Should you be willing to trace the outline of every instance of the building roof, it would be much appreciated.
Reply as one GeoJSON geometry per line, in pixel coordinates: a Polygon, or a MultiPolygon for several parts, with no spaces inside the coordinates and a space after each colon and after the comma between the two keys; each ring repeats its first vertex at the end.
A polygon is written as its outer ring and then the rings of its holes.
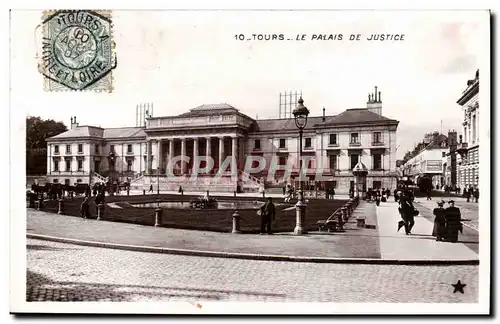
{"type": "Polygon", "coordinates": [[[226,113],[234,113],[239,111],[239,110],[232,106],[226,103],[222,103],[218,104],[206,104],[190,109],[190,111],[182,114],[178,115],[179,117],[196,116],[204,116],[211,115],[215,113],[217,114],[226,113]]]}
{"type": "Polygon", "coordinates": [[[352,109],[348,109],[330,119],[321,124],[325,126],[336,125],[344,125],[362,123],[373,123],[377,124],[382,123],[399,123],[398,121],[388,118],[368,110],[368,108],[356,108],[352,109]]]}
{"type": "Polygon", "coordinates": [[[124,127],[122,128],[109,128],[104,130],[104,138],[119,138],[140,137],[146,137],[146,133],[142,127],[124,127]]]}
{"type": "Polygon", "coordinates": [[[104,129],[100,128],[101,127],[89,126],[78,126],[67,131],[52,137],[49,139],[63,139],[70,138],[91,137],[103,137],[103,135],[104,129]]]}
{"type": "Polygon", "coordinates": [[[144,137],[146,137],[146,133],[145,133],[143,128],[139,127],[132,127],[112,128],[104,129],[99,127],[91,126],[79,126],[71,129],[65,132],[50,138],[50,140],[78,138],[100,138],[104,139],[117,138],[144,137]]]}
{"type": "MultiPolygon", "coordinates": [[[[366,124],[399,124],[397,120],[390,119],[370,111],[366,108],[359,108],[355,109],[349,109],[337,115],[331,116],[325,116],[325,120],[323,123],[323,116],[318,116],[308,117],[308,121],[305,129],[308,130],[319,127],[348,125],[365,123],[366,124]]],[[[288,118],[286,119],[268,119],[256,120],[251,130],[252,132],[263,131],[296,130],[295,122],[293,118],[288,118]]]]}

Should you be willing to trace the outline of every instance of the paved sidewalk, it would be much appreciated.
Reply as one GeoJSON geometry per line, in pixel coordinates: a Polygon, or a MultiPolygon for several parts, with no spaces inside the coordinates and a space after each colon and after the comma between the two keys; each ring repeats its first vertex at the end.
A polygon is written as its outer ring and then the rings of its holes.
{"type": "MultiPolygon", "coordinates": [[[[466,225],[477,230],[479,229],[479,204],[474,202],[467,202],[465,198],[453,198],[455,202],[455,206],[459,208],[461,212],[462,222],[466,225]]],[[[433,197],[432,200],[428,200],[425,198],[418,198],[414,200],[417,202],[431,211],[437,207],[437,202],[442,200],[438,197],[433,197]]],[[[445,209],[448,205],[447,202],[452,198],[446,198],[444,201],[446,202],[445,209]]]]}
{"type": "Polygon", "coordinates": [[[397,232],[397,224],[401,219],[398,209],[398,204],[394,202],[387,202],[380,205],[377,209],[377,217],[380,236],[380,249],[382,258],[391,259],[421,260],[426,259],[430,260],[439,259],[445,257],[449,260],[467,260],[478,259],[478,254],[462,243],[437,242],[431,234],[433,229],[433,221],[421,216],[415,217],[415,224],[410,235],[405,234],[404,228],[397,232]]]}
{"type": "Polygon", "coordinates": [[[243,254],[257,256],[276,256],[294,258],[304,258],[358,260],[380,260],[389,262],[422,261],[477,261],[479,256],[461,243],[454,244],[450,243],[436,242],[430,234],[432,230],[432,223],[422,217],[417,217],[412,236],[407,236],[402,232],[396,233],[397,223],[400,219],[396,203],[382,203],[380,207],[362,201],[343,233],[312,232],[302,236],[296,236],[291,233],[279,233],[272,235],[234,234],[152,227],[113,222],[92,220],[60,215],[28,209],[27,226],[27,233],[77,240],[158,248],[197,251],[225,254],[243,254]],[[365,214],[367,222],[376,225],[377,229],[356,228],[356,214],[365,214]]]}

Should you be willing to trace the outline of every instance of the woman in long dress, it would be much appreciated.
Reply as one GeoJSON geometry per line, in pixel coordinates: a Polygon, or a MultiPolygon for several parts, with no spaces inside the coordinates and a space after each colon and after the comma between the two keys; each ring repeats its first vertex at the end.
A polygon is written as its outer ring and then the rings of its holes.
{"type": "Polygon", "coordinates": [[[434,224],[432,235],[436,237],[436,241],[443,241],[446,236],[446,212],[444,208],[443,209],[444,203],[444,201],[439,201],[438,203],[437,201],[438,207],[433,210],[433,214],[435,215],[434,224]]]}

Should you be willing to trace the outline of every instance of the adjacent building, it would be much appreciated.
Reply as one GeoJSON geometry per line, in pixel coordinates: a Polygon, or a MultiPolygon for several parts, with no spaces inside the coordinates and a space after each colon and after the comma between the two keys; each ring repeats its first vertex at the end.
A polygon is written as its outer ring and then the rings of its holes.
{"type": "MultiPolygon", "coordinates": [[[[80,126],[76,121],[76,117],[71,117],[71,130],[48,139],[48,178],[50,182],[69,183],[90,183],[112,179],[129,179],[133,186],[142,187],[157,186],[164,190],[177,190],[180,185],[186,190],[234,191],[237,187],[244,191],[254,190],[263,184],[273,185],[293,182],[299,174],[299,144],[298,131],[292,118],[254,120],[229,104],[211,104],[199,106],[177,116],[148,117],[144,127],[104,128],[92,126],[80,126]],[[249,173],[245,172],[255,161],[248,164],[248,156],[260,157],[266,161],[264,169],[249,173]],[[194,162],[203,169],[207,163],[202,156],[210,156],[214,164],[210,172],[198,172],[194,162]],[[189,156],[189,162],[173,161],[178,156],[189,156]],[[229,157],[233,163],[226,169],[223,162],[229,157]],[[220,169],[224,170],[221,178],[213,177],[220,169]],[[191,176],[197,172],[196,180],[186,180],[186,176],[191,176]],[[166,175],[174,173],[175,177],[166,175]]],[[[396,160],[396,132],[399,121],[382,116],[381,93],[376,91],[369,95],[366,108],[348,109],[337,115],[327,115],[324,108],[322,116],[310,116],[304,131],[302,153],[305,171],[311,185],[335,188],[338,193],[346,193],[354,184],[352,170],[357,163],[362,162],[369,171],[366,186],[373,188],[395,188],[397,179],[396,160]],[[318,181],[318,173],[323,178],[318,181]]]]}
{"type": "Polygon", "coordinates": [[[442,172],[447,168],[443,161],[449,153],[450,147],[449,138],[454,139],[456,136],[456,132],[450,131],[447,136],[436,131],[425,135],[423,141],[420,145],[420,149],[413,154],[411,158],[407,160],[403,167],[403,174],[417,184],[419,178],[425,176],[431,177],[433,185],[440,188],[445,184],[445,179],[442,172]]]}
{"type": "Polygon", "coordinates": [[[457,161],[457,185],[461,188],[477,187],[479,184],[479,70],[477,70],[474,79],[468,80],[466,89],[462,93],[457,102],[461,107],[464,118],[462,125],[462,132],[459,138],[455,152],[457,161]]]}

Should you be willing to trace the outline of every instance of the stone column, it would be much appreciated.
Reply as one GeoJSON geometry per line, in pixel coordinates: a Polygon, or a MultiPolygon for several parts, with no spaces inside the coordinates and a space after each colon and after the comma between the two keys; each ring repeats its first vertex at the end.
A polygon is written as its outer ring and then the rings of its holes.
{"type": "MultiPolygon", "coordinates": [[[[211,156],[211,137],[206,137],[206,155],[207,157],[211,156]]],[[[209,163],[207,162],[209,161],[205,162],[205,163],[209,163]]],[[[210,172],[213,170],[208,171],[210,172]]],[[[206,164],[205,166],[207,166],[206,164]]]]}
{"type": "Polygon", "coordinates": [[[232,157],[231,162],[232,160],[231,169],[232,175],[236,175],[238,174],[237,165],[237,151],[238,137],[232,137],[232,157]]]}
{"type": "Polygon", "coordinates": [[[193,172],[194,168],[198,168],[199,171],[199,167],[198,156],[199,153],[198,148],[198,139],[196,136],[193,140],[193,159],[192,166],[193,170],[192,170],[193,172]]]}
{"type": "Polygon", "coordinates": [[[160,174],[163,167],[163,155],[162,144],[163,142],[160,138],[157,143],[158,146],[157,149],[158,158],[157,163],[157,169],[158,167],[160,174]]]}
{"type": "MultiPolygon", "coordinates": [[[[181,156],[184,157],[186,156],[186,138],[182,138],[181,143],[181,156]]],[[[183,176],[186,172],[186,162],[182,161],[181,162],[181,173],[183,176]]]]}
{"type": "Polygon", "coordinates": [[[146,144],[147,156],[147,174],[151,174],[152,172],[152,141],[150,140],[148,140],[146,144]]]}
{"type": "Polygon", "coordinates": [[[172,138],[170,139],[169,140],[169,149],[168,156],[169,164],[170,162],[174,156],[174,139],[172,138]]]}
{"type": "Polygon", "coordinates": [[[224,137],[219,137],[219,161],[218,166],[220,170],[221,167],[223,162],[224,156],[224,137]]]}

